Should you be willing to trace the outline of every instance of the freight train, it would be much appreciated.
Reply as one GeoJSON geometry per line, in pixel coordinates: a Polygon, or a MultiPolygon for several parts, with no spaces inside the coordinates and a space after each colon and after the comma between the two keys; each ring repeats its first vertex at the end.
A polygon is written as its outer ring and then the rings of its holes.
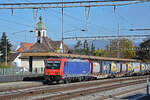
{"type": "Polygon", "coordinates": [[[75,81],[80,81],[98,79],[103,78],[114,77],[118,77],[135,75],[139,75],[146,74],[150,72],[150,65],[149,63],[131,62],[126,62],[108,61],[94,61],[77,59],[59,58],[50,58],[45,60],[45,64],[44,79],[45,79],[44,83],[67,83],[75,81]]]}

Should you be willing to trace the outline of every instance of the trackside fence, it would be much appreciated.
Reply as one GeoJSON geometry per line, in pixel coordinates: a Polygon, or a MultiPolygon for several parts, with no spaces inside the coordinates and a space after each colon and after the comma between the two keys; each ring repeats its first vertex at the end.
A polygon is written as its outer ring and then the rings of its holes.
{"type": "Polygon", "coordinates": [[[0,82],[8,82],[17,81],[28,80],[32,81],[33,80],[39,80],[37,79],[41,80],[41,77],[43,76],[43,72],[42,74],[40,70],[40,74],[38,71],[38,68],[36,72],[34,72],[30,73],[27,69],[25,69],[22,67],[12,67],[10,68],[0,68],[0,82]]]}
{"type": "Polygon", "coordinates": [[[24,70],[23,72],[23,68],[19,68],[15,67],[17,68],[0,68],[0,75],[12,75],[23,74],[24,70]]]}

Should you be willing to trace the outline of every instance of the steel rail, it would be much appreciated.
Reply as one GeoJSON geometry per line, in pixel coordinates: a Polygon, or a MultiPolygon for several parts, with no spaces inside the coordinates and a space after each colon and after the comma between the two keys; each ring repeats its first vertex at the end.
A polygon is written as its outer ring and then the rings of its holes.
{"type": "Polygon", "coordinates": [[[145,86],[142,87],[133,89],[122,91],[121,92],[110,95],[101,97],[94,100],[102,100],[109,99],[111,95],[111,97],[113,97],[122,95],[130,93],[136,91],[141,90],[145,88],[145,86]]]}

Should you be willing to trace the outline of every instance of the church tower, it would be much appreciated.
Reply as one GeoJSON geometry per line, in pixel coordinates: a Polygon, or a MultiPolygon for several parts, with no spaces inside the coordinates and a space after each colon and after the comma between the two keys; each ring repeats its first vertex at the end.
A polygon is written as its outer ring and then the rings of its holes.
{"type": "Polygon", "coordinates": [[[44,23],[42,21],[42,17],[40,15],[39,19],[40,21],[36,24],[36,28],[35,32],[36,36],[36,42],[38,43],[42,43],[43,39],[43,37],[46,37],[46,27],[44,23]]]}

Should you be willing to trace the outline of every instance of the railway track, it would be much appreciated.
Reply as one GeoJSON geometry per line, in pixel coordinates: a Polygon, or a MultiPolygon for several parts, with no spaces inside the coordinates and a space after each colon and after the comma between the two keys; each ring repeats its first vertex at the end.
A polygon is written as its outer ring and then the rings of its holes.
{"type": "MultiPolygon", "coordinates": [[[[119,96],[123,94],[127,94],[132,92],[140,90],[145,88],[145,86],[143,86],[141,87],[132,89],[123,91],[109,95],[105,96],[95,99],[96,100],[104,100],[110,98],[116,98],[117,100],[116,96],[119,96]]],[[[145,96],[145,95],[144,94],[144,96],[145,96]]]]}
{"type": "MultiPolygon", "coordinates": [[[[24,89],[28,88],[32,89],[34,87],[35,90],[36,88],[39,89],[39,87],[42,88],[46,87],[45,86],[44,84],[44,86],[41,84],[34,84],[37,82],[34,83],[33,81],[32,85],[30,82],[31,85],[28,85],[28,83],[26,84],[27,83],[22,82],[24,83],[18,83],[14,85],[13,84],[15,83],[10,84],[6,83],[5,85],[0,85],[1,86],[0,91],[0,93],[3,92],[16,90],[20,89],[24,89]],[[26,86],[23,85],[25,84],[26,86]]],[[[143,78],[150,76],[148,75],[144,75],[146,76],[137,76],[129,77],[121,78],[109,79],[103,79],[102,81],[104,82],[109,80],[111,82],[115,81],[119,81],[120,80],[121,81],[125,79],[126,80],[128,78],[128,80],[132,79],[130,80],[134,79],[143,78]]]]}
{"type": "Polygon", "coordinates": [[[86,95],[93,93],[116,88],[120,88],[115,86],[126,86],[130,84],[130,85],[139,84],[146,81],[145,78],[150,77],[148,76],[139,76],[137,77],[119,78],[114,79],[102,80],[93,81],[85,82],[76,83],[68,84],[55,85],[45,86],[31,88],[25,89],[16,90],[12,91],[0,92],[0,100],[8,100],[19,99],[17,100],[23,99],[27,99],[44,100],[62,100],[62,98],[66,99],[73,98],[77,96],[86,95]],[[73,91],[71,90],[75,90],[77,91],[67,93],[66,91],[73,91]],[[49,93],[53,94],[50,97],[49,93]],[[63,95],[61,95],[57,93],[61,93],[63,95]],[[88,88],[91,87],[90,89],[85,89],[88,88]],[[42,95],[47,95],[43,97],[42,95]],[[132,83],[129,81],[133,81],[132,83]],[[57,99],[56,97],[57,95],[57,99]],[[99,87],[100,86],[102,87],[99,87]],[[108,88],[109,87],[111,88],[108,88]],[[80,90],[77,90],[78,89],[80,90]],[[80,91],[81,90],[83,91],[80,91]],[[69,95],[71,96],[68,96],[69,95]]]}
{"type": "Polygon", "coordinates": [[[37,98],[39,99],[33,99],[36,100],[66,100],[78,97],[84,95],[84,96],[95,93],[99,92],[106,91],[122,87],[125,86],[123,87],[133,85],[144,83],[145,83],[146,80],[142,80],[138,81],[140,80],[137,81],[124,83],[120,84],[110,85],[102,87],[98,87],[89,89],[87,89],[76,91],[66,93],[62,93],[58,95],[54,95],[45,97],[37,98]]]}

